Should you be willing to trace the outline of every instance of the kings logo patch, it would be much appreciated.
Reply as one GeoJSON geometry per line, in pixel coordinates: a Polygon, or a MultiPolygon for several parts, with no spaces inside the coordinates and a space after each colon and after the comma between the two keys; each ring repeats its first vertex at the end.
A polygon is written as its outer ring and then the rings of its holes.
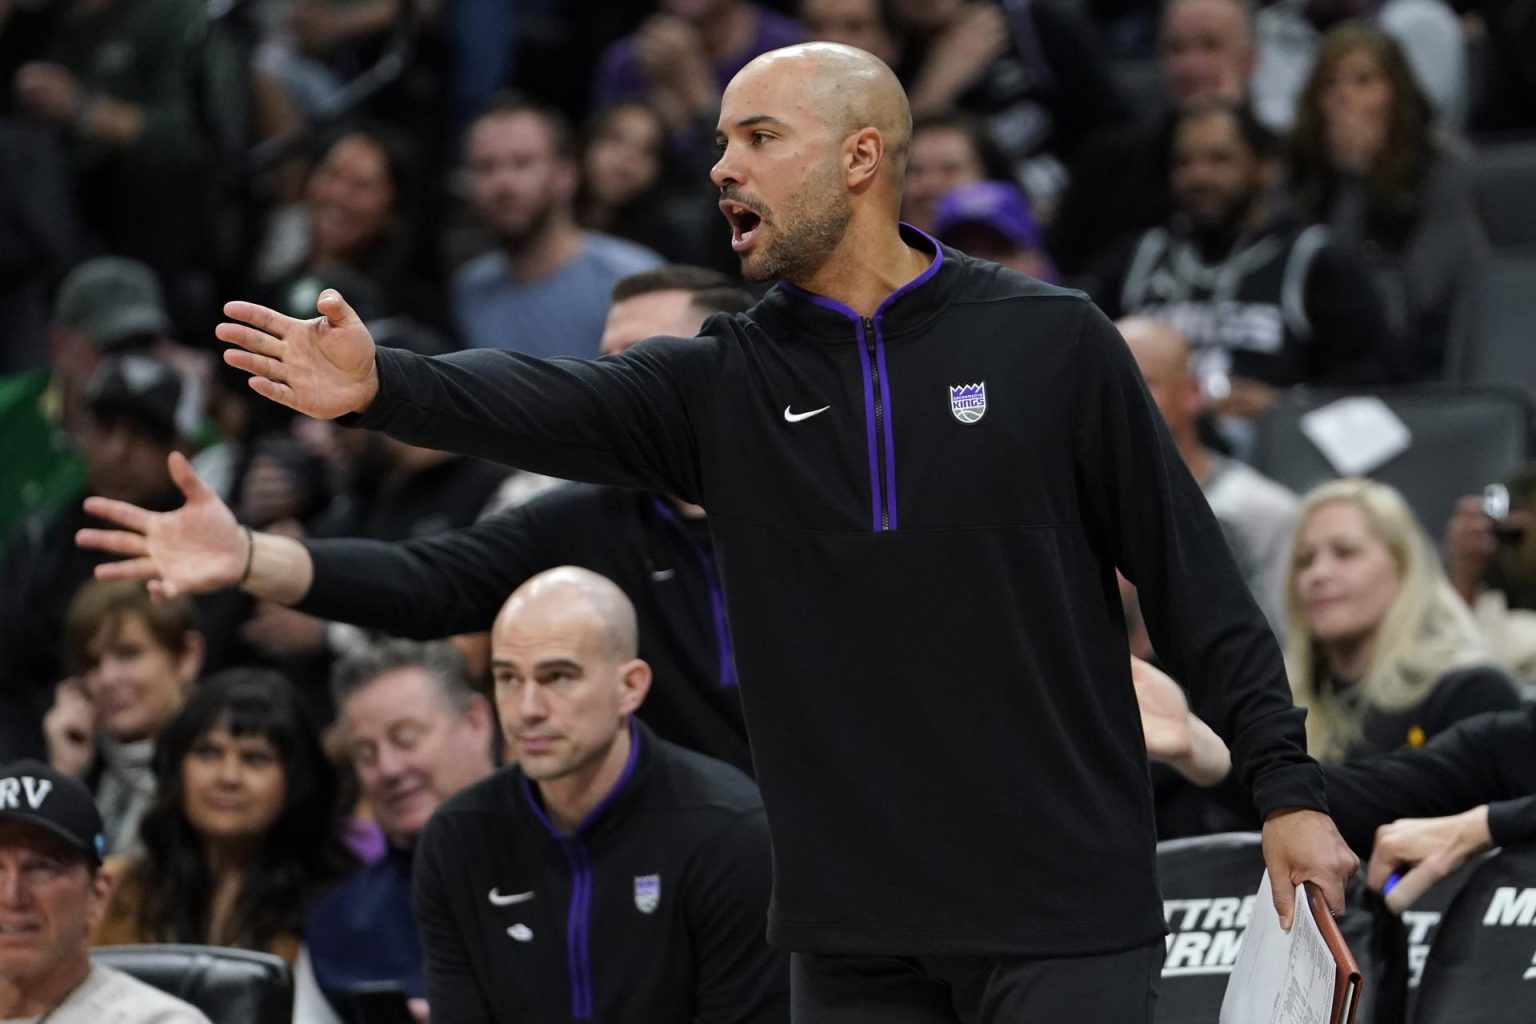
{"type": "Polygon", "coordinates": [[[984,416],[987,404],[985,381],[973,384],[949,386],[952,415],[962,424],[974,424],[984,416]]]}
{"type": "Polygon", "coordinates": [[[660,875],[653,875],[636,876],[634,880],[634,900],[637,908],[641,913],[650,914],[659,906],[661,891],[660,875]]]}

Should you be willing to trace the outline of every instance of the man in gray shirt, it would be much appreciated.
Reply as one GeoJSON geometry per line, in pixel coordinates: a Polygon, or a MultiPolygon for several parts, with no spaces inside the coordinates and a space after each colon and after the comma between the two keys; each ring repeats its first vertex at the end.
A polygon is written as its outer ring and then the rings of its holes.
{"type": "Polygon", "coordinates": [[[578,228],[572,206],[578,173],[570,130],[557,113],[519,100],[507,100],[489,109],[472,125],[467,145],[467,168],[477,214],[495,239],[496,247],[457,270],[451,283],[454,315],[467,348],[504,348],[515,337],[518,349],[540,357],[563,356],[590,358],[597,354],[610,294],[619,279],[663,263],[653,251],[620,239],[578,228]],[[538,330],[516,330],[518,325],[538,324],[538,330]]]}
{"type": "Polygon", "coordinates": [[[209,1024],[207,1018],[193,1007],[112,968],[91,963],[87,937],[105,909],[112,887],[112,876],[102,868],[101,855],[105,845],[101,818],[87,790],[79,781],[34,761],[20,761],[0,769],[0,1024],[209,1024]]]}

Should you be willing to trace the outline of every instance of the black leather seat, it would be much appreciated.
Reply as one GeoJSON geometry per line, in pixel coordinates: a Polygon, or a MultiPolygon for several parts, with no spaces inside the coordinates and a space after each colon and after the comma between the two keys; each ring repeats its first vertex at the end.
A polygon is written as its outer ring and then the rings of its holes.
{"type": "Polygon", "coordinates": [[[1206,1024],[1216,1022],[1264,867],[1259,833],[1241,832],[1169,840],[1158,843],[1157,862],[1166,920],[1171,933],[1154,1018],[1157,1024],[1206,1024]]]}
{"type": "Polygon", "coordinates": [[[215,1024],[290,1024],[292,1018],[293,986],[291,970],[286,962],[275,955],[228,948],[191,945],[150,944],[144,945],[96,947],[91,952],[94,960],[115,968],[197,1007],[215,1024]]]}
{"type": "Polygon", "coordinates": [[[1518,142],[1484,147],[1477,152],[1474,161],[1474,185],[1476,202],[1491,243],[1496,250],[1536,252],[1536,204],[1531,203],[1536,191],[1536,142],[1518,142]]]}
{"type": "Polygon", "coordinates": [[[1536,844],[1505,848],[1481,864],[1459,891],[1443,915],[1423,967],[1414,1024],[1527,1024],[1536,1019],[1536,900],[1536,844]]]}
{"type": "Polygon", "coordinates": [[[1511,384],[1536,394],[1536,255],[1521,257],[1507,256],[1486,260],[1463,283],[1452,318],[1446,362],[1446,379],[1473,384],[1511,384]]]}
{"type": "Polygon", "coordinates": [[[1500,480],[1525,463],[1530,432],[1530,399],[1520,389],[1431,384],[1378,391],[1321,389],[1300,391],[1288,394],[1257,421],[1252,463],[1260,471],[1301,494],[1339,475],[1300,427],[1304,414],[1346,396],[1374,393],[1405,423],[1412,437],[1409,448],[1370,473],[1371,477],[1399,489],[1431,538],[1441,538],[1458,497],[1480,493],[1486,485],[1500,480]]]}

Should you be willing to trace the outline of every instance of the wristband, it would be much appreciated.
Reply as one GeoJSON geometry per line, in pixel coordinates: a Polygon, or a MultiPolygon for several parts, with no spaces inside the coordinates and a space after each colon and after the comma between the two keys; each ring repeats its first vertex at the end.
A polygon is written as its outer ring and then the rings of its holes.
{"type": "Polygon", "coordinates": [[[253,566],[254,546],[254,533],[249,525],[243,527],[247,542],[247,553],[244,569],[238,581],[239,586],[248,582],[253,566]]]}

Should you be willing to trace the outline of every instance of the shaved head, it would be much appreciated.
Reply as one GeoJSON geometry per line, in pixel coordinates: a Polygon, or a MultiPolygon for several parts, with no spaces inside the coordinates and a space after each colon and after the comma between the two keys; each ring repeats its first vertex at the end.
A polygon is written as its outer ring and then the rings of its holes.
{"type": "Polygon", "coordinates": [[[1151,396],[1183,452],[1198,447],[1198,421],[1204,404],[1200,388],[1193,373],[1190,344],[1184,334],[1165,321],[1148,316],[1138,315],[1118,320],[1117,325],[1137,364],[1151,396]]]}
{"type": "Polygon", "coordinates": [[[910,142],[912,119],[906,93],[893,71],[875,55],[851,46],[826,42],[810,42],[770,51],[752,60],[732,81],[726,92],[740,83],[750,87],[754,81],[774,81],[781,77],[802,89],[806,103],[837,141],[865,128],[874,128],[884,141],[886,172],[899,180],[910,142]]]}
{"type": "Polygon", "coordinates": [[[1166,377],[1189,376],[1191,372],[1189,343],[1180,331],[1165,321],[1148,316],[1130,316],[1116,322],[1144,375],[1154,369],[1157,375],[1166,377]]]}
{"type": "Polygon", "coordinates": [[[710,176],[721,191],[721,207],[733,230],[732,249],[740,256],[744,276],[752,280],[782,279],[802,283],[817,275],[846,240],[851,251],[859,251],[875,225],[893,228],[899,212],[903,177],[911,133],[911,116],[905,93],[890,67],[870,53],[841,43],[813,42],[771,51],[754,59],[733,78],[723,95],[716,140],[722,153],[710,176]]]}
{"type": "Polygon", "coordinates": [[[521,585],[504,604],[493,627],[493,633],[540,631],[549,623],[558,623],[567,627],[579,624],[595,651],[615,661],[625,661],[637,657],[638,637],[636,613],[628,597],[609,579],[584,568],[564,566],[538,574],[521,585]]]}

